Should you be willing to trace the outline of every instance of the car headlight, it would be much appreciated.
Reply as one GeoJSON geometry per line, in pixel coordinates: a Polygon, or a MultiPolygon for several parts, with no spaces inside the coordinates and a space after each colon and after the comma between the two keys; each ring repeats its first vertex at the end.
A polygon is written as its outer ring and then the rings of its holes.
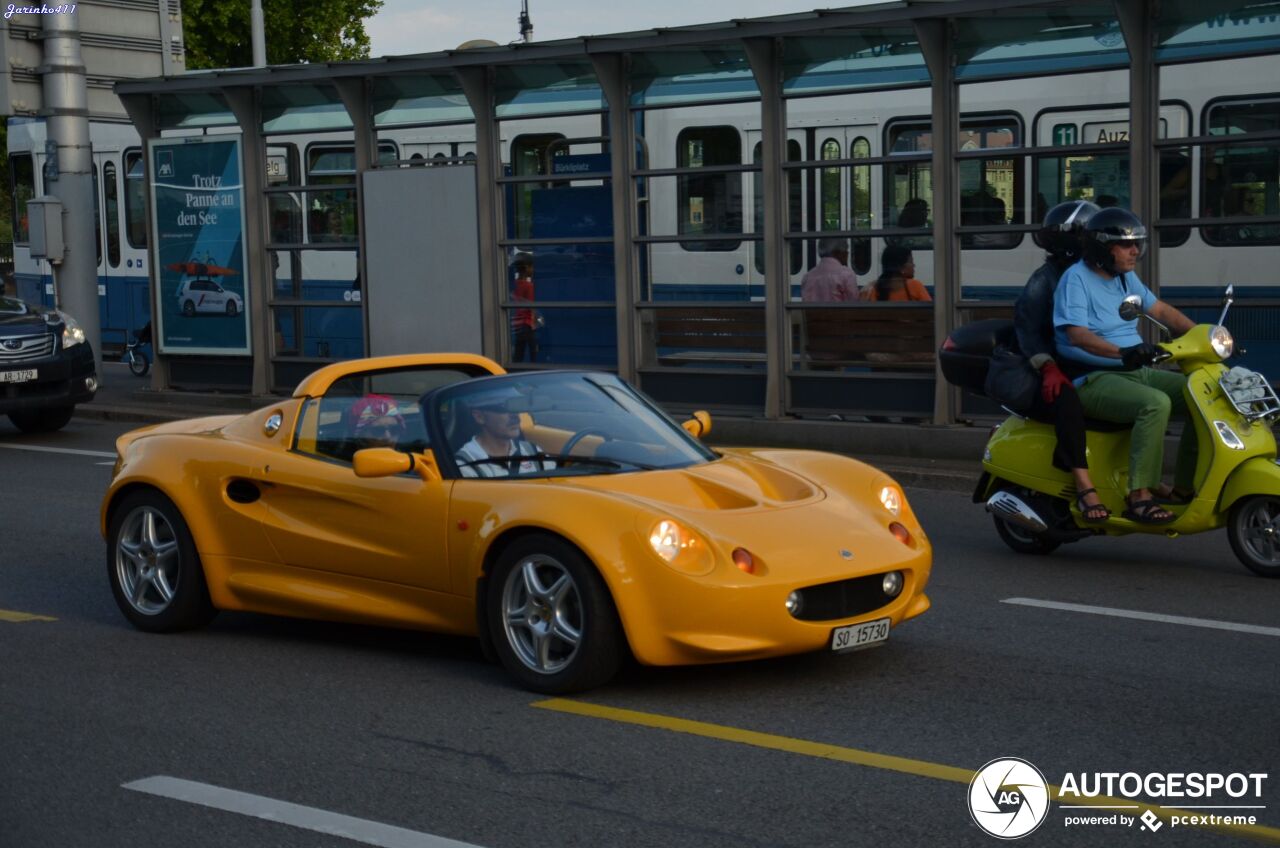
{"type": "Polygon", "coordinates": [[[879,494],[879,500],[886,510],[896,517],[900,514],[903,501],[903,496],[900,490],[896,486],[886,485],[881,488],[879,494]]]}
{"type": "Polygon", "coordinates": [[[1225,327],[1219,325],[1212,328],[1209,335],[1209,340],[1211,347],[1216,355],[1221,359],[1225,360],[1232,355],[1234,347],[1233,337],[1225,327]]]}
{"type": "Polygon", "coordinates": [[[706,544],[692,531],[677,521],[667,518],[657,522],[649,532],[648,541],[654,553],[670,566],[684,572],[691,574],[705,574],[711,571],[714,561],[706,544]]]}
{"type": "Polygon", "coordinates": [[[62,311],[55,311],[46,315],[46,319],[50,324],[60,320],[64,324],[62,335],[62,348],[66,349],[87,341],[85,333],[76,320],[62,311]]]}

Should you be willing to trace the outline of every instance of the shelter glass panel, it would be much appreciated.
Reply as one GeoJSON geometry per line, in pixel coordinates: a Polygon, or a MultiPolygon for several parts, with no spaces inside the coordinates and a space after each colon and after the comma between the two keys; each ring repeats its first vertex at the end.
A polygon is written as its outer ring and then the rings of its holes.
{"type": "Polygon", "coordinates": [[[159,130],[229,125],[235,125],[237,122],[224,97],[219,93],[190,93],[162,94],[155,96],[156,116],[159,130]]]}
{"type": "Polygon", "coordinates": [[[9,157],[10,167],[10,184],[13,188],[11,218],[12,222],[13,242],[20,244],[29,244],[29,220],[26,202],[35,196],[35,180],[32,154],[14,154],[9,157]]]}
{"type": "Polygon", "coordinates": [[[758,99],[759,90],[742,46],[680,48],[631,54],[631,105],[638,108],[666,105],[680,105],[704,101],[758,99]]]}
{"type": "MultiPolygon", "coordinates": [[[[787,198],[786,223],[788,232],[798,232],[804,228],[805,219],[804,196],[801,170],[786,170],[784,174],[787,198]]],[[[754,232],[764,233],[764,205],[763,174],[758,170],[752,173],[753,209],[754,232]]],[[[792,275],[800,272],[803,266],[803,243],[799,240],[790,240],[786,247],[789,257],[789,270],[792,275]]],[[[765,246],[762,240],[754,242],[754,266],[758,274],[765,274],[765,246]]],[[[796,162],[802,159],[801,142],[791,138],[787,142],[787,161],[796,162]]],[[[762,143],[758,142],[753,147],[753,163],[758,166],[762,163],[762,143]]]]}
{"type": "MultiPolygon", "coordinates": [[[[739,172],[700,175],[694,174],[677,177],[677,231],[680,235],[697,237],[710,234],[739,233],[743,231],[742,198],[742,178],[739,172]]],[[[742,140],[737,129],[730,126],[687,128],[677,138],[677,168],[687,169],[742,164],[742,140]]],[[[733,251],[741,242],[734,240],[685,242],[685,248],[692,251],[733,251]]]]}
{"type": "Polygon", "coordinates": [[[689,371],[714,369],[719,372],[765,371],[766,366],[765,310],[763,304],[703,303],[640,310],[640,366],[644,368],[658,367],[689,371]]]}
{"type": "MultiPolygon", "coordinates": [[[[1201,194],[1204,217],[1280,216],[1280,141],[1232,141],[1230,136],[1255,132],[1274,132],[1280,130],[1280,96],[1254,99],[1222,101],[1211,105],[1207,112],[1206,129],[1208,134],[1225,137],[1224,143],[1201,147],[1201,194]]],[[[1212,245],[1280,244],[1280,225],[1251,225],[1246,223],[1200,228],[1205,241],[1212,245]]]]}
{"type": "Polygon", "coordinates": [[[956,78],[963,81],[992,77],[1038,74],[1126,66],[1130,58],[1111,2],[1081,2],[1070,5],[1055,5],[1042,9],[1003,9],[999,13],[956,19],[956,78]]]}
{"type": "Polygon", "coordinates": [[[509,367],[519,367],[524,363],[530,363],[617,368],[617,327],[614,307],[552,307],[541,305],[535,309],[523,306],[511,306],[504,308],[511,331],[505,364],[509,367]]]}
{"type": "Polygon", "coordinates": [[[602,152],[599,116],[589,115],[527,121],[503,122],[500,127],[505,146],[503,152],[505,176],[517,179],[502,186],[502,199],[505,210],[506,236],[507,240],[576,238],[587,235],[605,237],[612,235],[612,210],[607,178],[611,168],[609,154],[602,152]],[[545,176],[547,181],[531,181],[527,178],[545,176]],[[585,179],[572,179],[578,175],[600,175],[585,179]]]}
{"type": "Polygon", "coordinates": [[[831,91],[893,86],[898,87],[929,85],[930,76],[914,30],[910,26],[875,29],[826,30],[822,36],[791,37],[783,39],[783,55],[784,97],[831,91]]]}
{"type": "Polygon", "coordinates": [[[606,108],[603,91],[590,62],[547,62],[522,65],[503,65],[496,68],[494,85],[497,117],[502,118],[569,112],[597,112],[606,108]]]}
{"type": "Polygon", "coordinates": [[[284,85],[263,87],[261,98],[262,132],[266,134],[344,129],[349,129],[353,126],[334,85],[316,85],[284,85]]]}
{"type": "Polygon", "coordinates": [[[1280,1],[1228,0],[1224,2],[1205,3],[1200,0],[1163,0],[1157,25],[1158,37],[1155,58],[1159,62],[1249,54],[1273,53],[1280,50],[1280,1]]]}
{"type": "Polygon", "coordinates": [[[371,107],[375,126],[413,125],[455,123],[474,120],[474,115],[459,83],[454,75],[399,75],[373,77],[371,107]]]}
{"type": "Polygon", "coordinates": [[[271,308],[274,325],[274,353],[276,357],[300,357],[317,360],[342,360],[362,357],[364,353],[362,309],[352,307],[283,305],[274,303],[271,308]]]}

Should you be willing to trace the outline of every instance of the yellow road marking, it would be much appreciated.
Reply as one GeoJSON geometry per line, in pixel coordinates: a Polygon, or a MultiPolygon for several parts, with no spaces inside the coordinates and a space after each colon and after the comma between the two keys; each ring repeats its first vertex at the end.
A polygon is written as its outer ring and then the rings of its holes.
{"type": "Polygon", "coordinates": [[[56,621],[56,618],[46,616],[6,610],[0,610],[0,621],[10,622],[15,623],[29,621],[56,621]]]}
{"type": "MultiPolygon", "coordinates": [[[[642,726],[864,766],[969,785],[977,770],[957,767],[730,727],[704,722],[556,698],[531,703],[536,708],[642,726]]],[[[1128,805],[1140,812],[1149,810],[1162,821],[1168,822],[1176,816],[1205,815],[1201,812],[1163,807],[1134,800],[1100,796],[1083,799],[1073,796],[1063,799],[1058,785],[1049,785],[1050,796],[1061,803],[1085,803],[1093,805],[1128,805]]],[[[1259,825],[1222,825],[1203,825],[1209,829],[1280,845],[1280,829],[1259,825]]]]}

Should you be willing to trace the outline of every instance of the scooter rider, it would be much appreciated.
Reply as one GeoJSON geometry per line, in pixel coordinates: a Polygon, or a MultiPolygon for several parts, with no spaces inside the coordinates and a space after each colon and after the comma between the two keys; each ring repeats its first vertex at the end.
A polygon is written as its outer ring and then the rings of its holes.
{"type": "Polygon", "coordinates": [[[1020,350],[1041,376],[1041,388],[1028,411],[1033,418],[1053,421],[1057,438],[1054,454],[1054,466],[1071,472],[1075,483],[1077,506],[1085,523],[1103,523],[1110,517],[1110,512],[1101,502],[1088,472],[1084,411],[1073,384],[1055,360],[1053,313],[1055,290],[1064,271],[1081,258],[1081,238],[1085,225],[1100,208],[1087,201],[1073,200],[1058,204],[1048,211],[1040,229],[1032,235],[1035,243],[1046,251],[1044,264],[1032,274],[1014,306],[1015,331],[1020,350]]]}
{"type": "MultiPolygon", "coordinates": [[[[1163,457],[1163,437],[1171,413],[1186,416],[1185,375],[1149,367],[1160,348],[1143,341],[1134,322],[1119,317],[1119,306],[1128,295],[1140,296],[1142,309],[1180,336],[1195,325],[1180,311],[1155,297],[1133,271],[1146,246],[1147,232],[1140,219],[1128,210],[1113,206],[1095,213],[1084,227],[1083,258],[1065,271],[1057,287],[1053,319],[1059,362],[1074,380],[1087,417],[1132,424],[1129,470],[1129,492],[1124,517],[1143,524],[1165,524],[1176,520],[1176,515],[1159,505],[1154,489],[1159,488],[1163,457]]],[[[1180,440],[1174,487],[1165,502],[1188,502],[1192,496],[1197,444],[1193,427],[1185,426],[1180,440]]]]}

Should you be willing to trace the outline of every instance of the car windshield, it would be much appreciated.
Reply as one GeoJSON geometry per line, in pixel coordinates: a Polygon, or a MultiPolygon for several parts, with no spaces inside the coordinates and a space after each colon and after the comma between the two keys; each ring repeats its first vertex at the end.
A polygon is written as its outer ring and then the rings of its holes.
{"type": "Polygon", "coordinates": [[[715,456],[647,399],[613,375],[583,372],[546,372],[469,380],[428,393],[423,399],[423,408],[433,417],[447,446],[438,458],[443,466],[453,465],[459,477],[538,477],[607,474],[683,467],[715,460],[715,456]]]}

